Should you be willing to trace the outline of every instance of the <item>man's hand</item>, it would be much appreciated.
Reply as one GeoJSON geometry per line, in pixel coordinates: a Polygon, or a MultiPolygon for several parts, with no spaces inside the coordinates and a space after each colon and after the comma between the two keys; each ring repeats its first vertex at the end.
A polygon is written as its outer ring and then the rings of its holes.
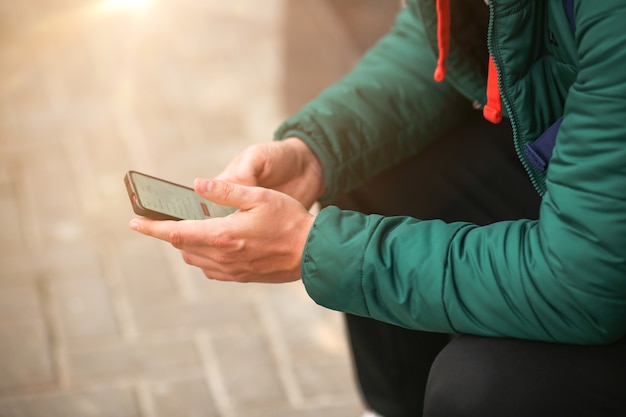
{"type": "Polygon", "coordinates": [[[323,172],[321,164],[316,156],[304,142],[297,138],[289,138],[284,140],[258,144],[249,147],[231,161],[226,168],[217,178],[234,183],[266,187],[285,193],[296,199],[308,209],[323,194],[323,172]]]}
{"type": "Polygon", "coordinates": [[[299,280],[302,254],[309,231],[315,219],[302,204],[285,194],[265,188],[239,185],[219,180],[197,179],[194,183],[195,191],[205,198],[218,204],[238,207],[238,211],[226,217],[197,221],[188,220],[178,221],[156,221],[144,218],[131,219],[130,228],[139,232],[168,242],[180,250],[186,263],[200,268],[208,278],[225,281],[279,283],[299,280]]]}

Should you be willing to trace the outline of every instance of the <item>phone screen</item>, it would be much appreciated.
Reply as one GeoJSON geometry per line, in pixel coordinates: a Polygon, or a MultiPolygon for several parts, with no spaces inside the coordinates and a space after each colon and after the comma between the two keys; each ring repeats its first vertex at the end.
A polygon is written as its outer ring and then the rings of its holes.
{"type": "Polygon", "coordinates": [[[221,217],[230,214],[236,210],[236,208],[219,205],[202,198],[190,188],[134,171],[130,171],[128,175],[131,184],[132,192],[131,198],[136,198],[133,205],[138,213],[147,217],[160,218],[150,213],[160,213],[175,219],[201,220],[213,217],[221,217]]]}

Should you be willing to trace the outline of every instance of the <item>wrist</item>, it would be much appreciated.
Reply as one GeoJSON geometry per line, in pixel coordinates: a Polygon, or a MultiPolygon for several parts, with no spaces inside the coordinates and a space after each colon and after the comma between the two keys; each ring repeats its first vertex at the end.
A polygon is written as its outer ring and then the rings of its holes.
{"type": "Polygon", "coordinates": [[[296,249],[295,258],[297,261],[297,275],[301,280],[302,276],[302,263],[304,260],[304,255],[309,238],[309,236],[313,228],[315,220],[315,216],[309,213],[308,214],[305,220],[299,228],[299,235],[297,244],[295,246],[296,249]]]}
{"type": "Polygon", "coordinates": [[[315,184],[314,184],[316,191],[316,197],[320,197],[324,191],[324,171],[320,160],[310,147],[301,139],[297,137],[292,137],[282,140],[282,142],[293,150],[297,156],[301,168],[310,178],[315,184]]]}

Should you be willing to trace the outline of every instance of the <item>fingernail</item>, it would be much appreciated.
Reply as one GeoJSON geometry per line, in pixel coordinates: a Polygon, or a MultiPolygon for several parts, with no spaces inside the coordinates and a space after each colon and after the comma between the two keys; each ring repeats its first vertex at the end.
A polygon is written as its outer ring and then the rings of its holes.
{"type": "Polygon", "coordinates": [[[211,187],[210,185],[211,181],[201,178],[196,178],[193,182],[193,188],[199,192],[208,191],[210,191],[211,187]]]}
{"type": "Polygon", "coordinates": [[[139,223],[136,221],[131,221],[129,225],[129,226],[132,230],[137,231],[139,230],[139,223]]]}

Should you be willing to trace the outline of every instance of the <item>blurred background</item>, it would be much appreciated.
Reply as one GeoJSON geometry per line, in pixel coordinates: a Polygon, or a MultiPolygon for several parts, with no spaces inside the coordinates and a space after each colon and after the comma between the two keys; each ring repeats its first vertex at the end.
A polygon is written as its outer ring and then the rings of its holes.
{"type": "Polygon", "coordinates": [[[187,185],[197,176],[211,177],[219,173],[229,160],[249,144],[270,140],[278,123],[351,68],[364,50],[389,28],[400,4],[395,0],[1,0],[0,15],[0,417],[107,416],[125,417],[356,416],[364,410],[354,383],[341,315],[313,304],[300,283],[276,286],[215,283],[182,262],[177,251],[165,244],[128,231],[127,222],[133,216],[123,184],[124,173],[131,168],[187,185]]]}

